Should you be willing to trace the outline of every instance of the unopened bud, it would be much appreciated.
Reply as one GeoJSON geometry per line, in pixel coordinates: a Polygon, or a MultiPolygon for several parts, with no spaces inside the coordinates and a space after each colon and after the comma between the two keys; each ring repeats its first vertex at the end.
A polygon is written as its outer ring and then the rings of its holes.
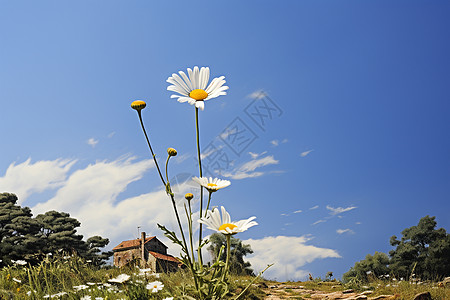
{"type": "Polygon", "coordinates": [[[175,156],[177,155],[177,151],[173,148],[168,148],[167,151],[169,156],[175,156]]]}
{"type": "Polygon", "coordinates": [[[188,200],[192,200],[194,196],[192,193],[187,193],[186,195],[185,193],[185,198],[188,200]]]}
{"type": "Polygon", "coordinates": [[[146,107],[146,103],[144,101],[140,100],[137,100],[132,102],[131,107],[136,110],[139,111],[145,108],[146,107]]]}

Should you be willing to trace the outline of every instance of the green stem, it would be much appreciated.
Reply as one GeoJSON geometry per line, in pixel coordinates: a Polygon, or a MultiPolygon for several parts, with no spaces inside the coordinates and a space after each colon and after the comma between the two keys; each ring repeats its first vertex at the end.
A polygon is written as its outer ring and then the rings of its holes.
{"type": "Polygon", "coordinates": [[[154,162],[156,166],[161,179],[165,187],[166,184],[156,159],[156,155],[154,153],[152,148],[147,134],[144,126],[141,114],[141,110],[137,110],[139,118],[141,125],[143,131],[153,158],[154,162]]]}
{"type": "Polygon", "coordinates": [[[205,213],[205,217],[207,216],[207,212],[209,208],[211,199],[212,193],[210,190],[209,193],[207,205],[205,213]]]}
{"type": "MultiPolygon", "coordinates": [[[[199,171],[199,175],[201,179],[202,177],[201,154],[200,148],[199,133],[199,126],[198,109],[196,106],[195,108],[196,131],[197,151],[198,157],[199,171]]],[[[203,267],[201,249],[200,247],[202,242],[202,223],[200,223],[199,230],[199,240],[198,257],[201,270],[203,267]]],[[[200,186],[200,218],[202,217],[203,201],[203,188],[204,187],[200,186]]]]}
{"type": "Polygon", "coordinates": [[[240,298],[247,290],[257,279],[261,277],[264,272],[274,264],[271,264],[269,265],[254,278],[246,287],[234,300],[236,300],[240,298]]]}
{"type": "MultiPolygon", "coordinates": [[[[156,166],[161,179],[164,186],[166,189],[166,183],[164,179],[156,159],[156,155],[154,153],[144,126],[140,110],[137,110],[142,129],[144,133],[149,148],[152,154],[153,159],[156,166]]],[[[183,243],[186,250],[188,249],[188,248],[184,234],[181,223],[179,215],[177,210],[176,205],[173,194],[170,194],[171,200],[176,217],[179,227],[180,233],[182,237],[183,243]]],[[[189,262],[191,259],[188,251],[186,251],[188,258],[189,262]]]]}
{"type": "Polygon", "coordinates": [[[192,227],[192,214],[190,201],[188,200],[189,213],[187,210],[185,205],[184,204],[186,212],[188,221],[189,232],[190,244],[192,256],[193,261],[192,262],[193,265],[195,263],[194,258],[193,242],[192,227]]]}
{"type": "Polygon", "coordinates": [[[228,272],[230,256],[231,254],[231,236],[230,234],[226,234],[227,248],[227,253],[225,267],[224,272],[222,276],[222,281],[223,283],[228,272]]]}
{"type": "Polygon", "coordinates": [[[168,155],[165,166],[165,170],[166,178],[167,182],[169,182],[168,175],[168,164],[170,157],[170,155],[168,155]]]}

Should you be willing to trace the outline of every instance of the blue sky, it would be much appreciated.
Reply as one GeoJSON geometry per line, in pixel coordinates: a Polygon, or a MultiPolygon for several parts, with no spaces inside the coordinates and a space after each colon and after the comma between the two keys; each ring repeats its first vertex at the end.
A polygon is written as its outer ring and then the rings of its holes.
{"type": "MultiPolygon", "coordinates": [[[[198,176],[196,161],[194,107],[170,98],[166,80],[173,73],[197,66],[210,66],[212,77],[226,76],[229,94],[207,102],[205,110],[200,113],[200,131],[205,167],[217,176],[231,180],[231,186],[215,194],[212,205],[224,205],[235,220],[256,216],[258,225],[237,236],[251,244],[256,253],[249,258],[257,271],[274,262],[266,278],[305,280],[308,273],[323,277],[329,270],[339,277],[368,253],[390,251],[389,238],[414,225],[425,215],[436,216],[439,227],[450,228],[449,207],[450,156],[449,87],[450,78],[449,1],[229,1],[225,2],[197,1],[23,1],[0,1],[0,101],[1,121],[0,190],[18,194],[22,205],[31,207],[35,214],[54,209],[67,212],[82,222],[80,230],[86,237],[97,234],[110,238],[110,247],[137,236],[137,227],[164,240],[155,222],[176,228],[170,204],[161,187],[135,113],[130,107],[132,100],[141,99],[147,102],[143,117],[157,156],[164,163],[166,147],[175,147],[180,155],[171,164],[170,177],[181,183],[191,176],[198,176]],[[234,128],[244,128],[246,136],[239,145],[227,135],[234,128]]],[[[193,189],[188,183],[178,187],[180,193],[193,189]]]]}

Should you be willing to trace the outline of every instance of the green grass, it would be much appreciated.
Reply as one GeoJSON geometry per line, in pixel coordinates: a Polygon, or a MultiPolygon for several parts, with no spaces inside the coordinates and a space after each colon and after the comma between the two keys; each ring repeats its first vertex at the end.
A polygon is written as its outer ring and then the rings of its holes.
{"type": "MultiPolygon", "coordinates": [[[[83,259],[76,257],[65,259],[61,256],[44,261],[36,266],[13,266],[0,268],[0,299],[44,299],[50,295],[61,295],[51,299],[87,299],[87,295],[94,299],[106,299],[110,300],[123,299],[164,299],[170,295],[176,295],[176,299],[196,299],[192,277],[188,270],[181,270],[175,273],[163,274],[158,278],[153,275],[139,276],[139,270],[135,267],[116,268],[112,267],[98,269],[87,263],[83,259]],[[164,289],[154,293],[146,288],[148,282],[159,281],[164,284],[164,289]],[[107,280],[115,278],[121,274],[128,274],[131,278],[123,283],[112,283],[107,280]]],[[[334,292],[352,289],[357,293],[369,290],[373,291],[370,297],[381,295],[397,295],[399,299],[412,299],[417,293],[429,291],[433,300],[441,300],[450,299],[450,287],[443,287],[434,282],[428,282],[417,284],[401,281],[373,280],[367,283],[354,281],[344,284],[336,280],[328,281],[315,280],[304,282],[288,282],[282,283],[258,279],[247,291],[241,299],[264,299],[265,293],[257,284],[264,282],[267,286],[283,284],[286,288],[284,290],[285,295],[290,295],[291,299],[310,299],[314,291],[334,292]],[[295,286],[301,286],[310,291],[303,293],[299,293],[295,286]]],[[[230,292],[228,296],[232,299],[243,291],[255,277],[248,276],[230,276],[229,281],[230,292]]]]}
{"type": "MultiPolygon", "coordinates": [[[[181,270],[177,272],[168,274],[159,274],[158,278],[152,275],[139,276],[139,269],[135,267],[128,267],[120,268],[110,267],[101,269],[94,267],[78,257],[70,257],[65,260],[62,256],[44,261],[36,266],[12,266],[0,268],[0,299],[49,299],[51,295],[56,296],[50,299],[87,299],[87,297],[112,300],[119,299],[164,299],[172,295],[177,295],[176,299],[195,297],[195,292],[193,288],[193,280],[188,270],[181,270]],[[159,281],[164,284],[164,289],[154,293],[146,289],[147,282],[159,281]],[[129,275],[130,279],[123,283],[112,283],[107,281],[116,277],[121,274],[129,275]]],[[[230,299],[241,293],[254,278],[250,276],[229,276],[230,299]]],[[[246,292],[242,299],[263,299],[264,293],[255,286],[251,286],[246,292]]]]}

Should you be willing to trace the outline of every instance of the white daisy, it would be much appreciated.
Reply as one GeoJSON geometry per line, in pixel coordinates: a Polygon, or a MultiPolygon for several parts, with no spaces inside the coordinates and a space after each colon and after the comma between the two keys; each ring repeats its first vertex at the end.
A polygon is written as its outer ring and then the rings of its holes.
{"type": "Polygon", "coordinates": [[[120,283],[126,282],[126,281],[130,279],[130,276],[126,274],[121,274],[119,275],[115,278],[108,280],[109,282],[120,283]]]}
{"type": "Polygon", "coordinates": [[[206,218],[201,218],[198,222],[206,225],[210,229],[222,233],[226,235],[232,235],[241,232],[245,231],[251,227],[258,224],[253,220],[257,217],[252,217],[248,219],[235,222],[232,222],[229,214],[222,205],[221,209],[222,216],[217,208],[214,208],[212,211],[208,210],[206,218]]]}
{"type": "Polygon", "coordinates": [[[228,186],[231,184],[230,181],[216,178],[208,177],[210,178],[204,177],[199,178],[197,177],[193,177],[192,179],[197,183],[204,187],[210,192],[214,192],[220,189],[228,186]]]}
{"type": "Polygon", "coordinates": [[[227,95],[225,91],[230,87],[224,85],[226,82],[223,76],[213,79],[209,85],[208,84],[210,73],[209,67],[202,67],[200,70],[196,65],[193,70],[189,68],[187,69],[189,77],[182,71],[179,71],[179,75],[174,73],[167,80],[167,82],[173,85],[167,86],[167,90],[178,93],[180,95],[172,95],[171,98],[177,98],[177,101],[181,103],[186,102],[199,108],[204,111],[204,101],[223,95],[227,95]]]}
{"type": "Polygon", "coordinates": [[[164,287],[163,283],[159,281],[153,281],[155,282],[151,282],[146,285],[146,289],[151,290],[152,293],[158,292],[158,291],[163,289],[164,287]]]}

